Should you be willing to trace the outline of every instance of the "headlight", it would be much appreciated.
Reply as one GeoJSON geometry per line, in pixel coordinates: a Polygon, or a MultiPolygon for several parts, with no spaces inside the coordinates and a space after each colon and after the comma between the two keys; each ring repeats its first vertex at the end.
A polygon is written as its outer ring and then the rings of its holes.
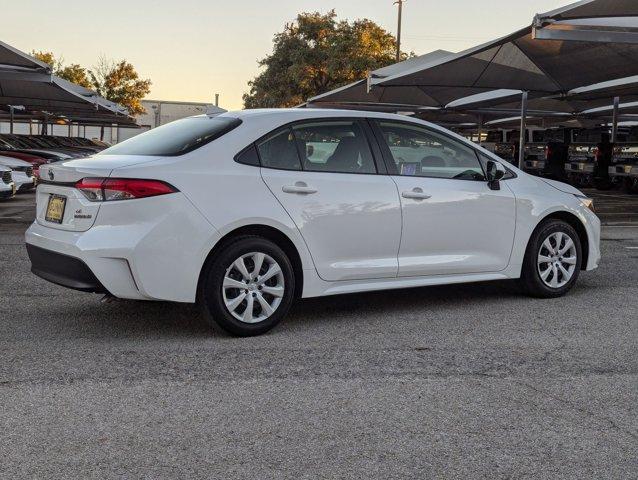
{"type": "Polygon", "coordinates": [[[595,212],[594,207],[594,203],[593,199],[585,196],[579,195],[575,195],[580,201],[583,206],[584,206],[593,212],[595,212]]]}

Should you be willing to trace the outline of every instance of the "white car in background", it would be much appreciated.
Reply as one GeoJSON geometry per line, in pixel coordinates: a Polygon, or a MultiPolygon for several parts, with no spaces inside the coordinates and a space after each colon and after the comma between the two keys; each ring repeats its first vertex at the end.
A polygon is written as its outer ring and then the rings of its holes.
{"type": "Polygon", "coordinates": [[[255,335],[268,331],[285,316],[294,299],[376,290],[518,278],[526,293],[547,298],[563,295],[573,287],[581,270],[595,270],[600,258],[600,223],[588,198],[569,185],[533,177],[509,165],[505,167],[498,157],[452,132],[420,120],[380,113],[313,109],[245,110],[183,119],[149,131],[87,158],[43,165],[37,193],[37,218],[25,234],[33,273],[55,283],[80,290],[107,293],[119,298],[200,303],[207,320],[236,335],[255,335]]]}
{"type": "Polygon", "coordinates": [[[12,178],[16,185],[16,190],[19,192],[23,192],[34,189],[36,185],[36,178],[34,174],[32,164],[22,160],[11,157],[0,155],[0,165],[4,166],[12,170],[12,178]]]}
{"type": "Polygon", "coordinates": [[[12,171],[10,168],[0,165],[0,200],[4,199],[11,198],[15,195],[16,191],[16,186],[13,180],[12,175],[12,171]]]}

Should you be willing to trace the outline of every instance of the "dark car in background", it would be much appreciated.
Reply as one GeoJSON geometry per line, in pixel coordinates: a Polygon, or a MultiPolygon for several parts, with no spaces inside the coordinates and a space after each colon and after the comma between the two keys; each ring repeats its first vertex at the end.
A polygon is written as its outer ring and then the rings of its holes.
{"type": "Polygon", "coordinates": [[[13,156],[32,163],[36,167],[43,163],[86,157],[103,150],[105,147],[88,139],[77,137],[70,137],[39,135],[30,135],[0,134],[0,150],[4,155],[13,156]],[[27,159],[19,155],[24,155],[31,156],[27,159]]]}
{"type": "Polygon", "coordinates": [[[621,129],[618,137],[619,141],[614,146],[610,165],[608,167],[608,171],[610,179],[612,185],[618,186],[628,193],[638,193],[638,127],[632,127],[628,129],[621,129]]]}

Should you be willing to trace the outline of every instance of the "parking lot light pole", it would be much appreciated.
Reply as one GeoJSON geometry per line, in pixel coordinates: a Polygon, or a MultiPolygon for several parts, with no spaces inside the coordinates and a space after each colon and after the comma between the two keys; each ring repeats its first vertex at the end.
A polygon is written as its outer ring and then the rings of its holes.
{"type": "Polygon", "coordinates": [[[526,137],[526,122],[528,99],[528,92],[523,90],[521,97],[521,111],[520,128],[519,149],[518,168],[523,169],[524,165],[524,161],[526,137]]]}
{"type": "Polygon", "coordinates": [[[404,0],[397,0],[393,3],[398,5],[398,15],[397,38],[396,61],[396,63],[400,62],[401,58],[401,39],[402,17],[402,7],[404,0]]]}

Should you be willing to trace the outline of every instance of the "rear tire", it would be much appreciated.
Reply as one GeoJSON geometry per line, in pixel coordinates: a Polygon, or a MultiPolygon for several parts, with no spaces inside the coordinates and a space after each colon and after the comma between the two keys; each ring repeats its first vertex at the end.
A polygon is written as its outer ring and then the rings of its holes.
{"type": "Polygon", "coordinates": [[[291,262],[281,248],[269,240],[255,236],[244,236],[235,239],[223,247],[205,265],[200,284],[199,301],[206,321],[212,326],[217,325],[230,334],[242,337],[260,335],[272,329],[285,317],[293,301],[295,289],[295,280],[291,262]]]}
{"type": "Polygon", "coordinates": [[[574,285],[578,278],[582,263],[582,249],[579,237],[574,228],[566,222],[558,219],[550,219],[541,223],[532,234],[525,254],[520,282],[523,290],[528,295],[539,298],[555,298],[565,295],[574,285]]]}

